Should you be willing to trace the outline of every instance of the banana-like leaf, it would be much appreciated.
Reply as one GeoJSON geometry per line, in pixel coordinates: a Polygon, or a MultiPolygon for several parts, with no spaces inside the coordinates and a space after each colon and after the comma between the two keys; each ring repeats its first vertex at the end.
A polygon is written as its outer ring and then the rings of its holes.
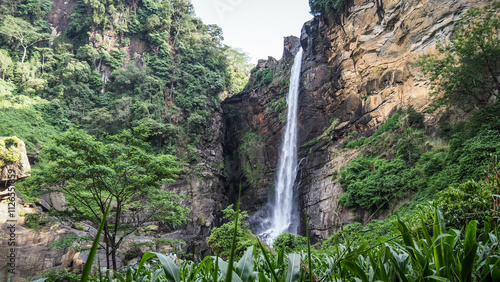
{"type": "Polygon", "coordinates": [[[472,276],[473,268],[475,264],[475,258],[478,247],[476,240],[477,226],[477,222],[474,220],[468,223],[466,227],[464,249],[464,255],[461,261],[462,268],[461,271],[461,281],[472,281],[472,276]]]}
{"type": "Polygon", "coordinates": [[[341,264],[343,264],[345,268],[349,270],[353,275],[353,277],[356,277],[361,280],[360,281],[366,282],[370,281],[369,280],[365,272],[360,266],[358,263],[350,260],[346,260],[341,264]]]}
{"type": "MultiPolygon", "coordinates": [[[[229,264],[220,258],[218,258],[218,263],[220,271],[221,270],[223,277],[227,277],[227,273],[229,268],[229,264]]],[[[225,281],[228,282],[243,282],[243,281],[238,275],[238,274],[233,271],[232,271],[233,273],[232,274],[231,281],[225,281]]]]}
{"type": "Polygon", "coordinates": [[[132,276],[132,271],[130,267],[128,267],[126,275],[126,282],[131,282],[133,281],[132,276]]]}
{"type": "Polygon", "coordinates": [[[253,271],[254,267],[254,265],[253,246],[249,246],[251,247],[248,247],[243,256],[238,262],[236,268],[236,272],[241,279],[242,280],[246,282],[249,281],[254,281],[255,279],[255,275],[253,271]]]}
{"type": "Polygon", "coordinates": [[[286,278],[286,282],[290,282],[299,281],[300,276],[301,264],[301,256],[298,254],[290,254],[288,257],[288,269],[286,278]]]}
{"type": "Polygon", "coordinates": [[[266,282],[270,281],[265,275],[264,273],[260,272],[258,274],[259,282],[266,282]]]}
{"type": "Polygon", "coordinates": [[[159,253],[152,253],[157,256],[163,268],[165,274],[168,281],[180,282],[179,273],[179,269],[178,267],[172,259],[163,254],[159,253]]]}

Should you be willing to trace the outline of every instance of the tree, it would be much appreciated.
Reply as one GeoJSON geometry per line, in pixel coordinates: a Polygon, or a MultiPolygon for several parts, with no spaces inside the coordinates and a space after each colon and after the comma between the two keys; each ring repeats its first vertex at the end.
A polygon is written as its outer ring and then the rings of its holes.
{"type": "Polygon", "coordinates": [[[23,54],[21,62],[24,63],[27,52],[27,48],[41,41],[49,39],[49,34],[45,33],[41,33],[41,28],[33,26],[28,22],[18,18],[7,15],[0,27],[0,34],[3,34],[7,41],[11,42],[15,42],[19,44],[23,49],[23,54]]]}
{"type": "Polygon", "coordinates": [[[487,103],[492,96],[498,97],[498,92],[500,88],[500,40],[498,36],[500,31],[500,16],[498,12],[500,1],[495,1],[481,9],[469,9],[455,27],[454,34],[447,46],[439,49],[439,57],[432,55],[423,56],[420,61],[423,70],[433,83],[434,94],[443,94],[434,104],[434,106],[446,105],[463,105],[476,107],[487,103]]]}
{"type": "MultiPolygon", "coordinates": [[[[213,228],[209,237],[208,238],[208,243],[213,253],[223,258],[229,258],[231,250],[232,239],[234,234],[234,230],[236,217],[236,213],[232,204],[222,211],[224,215],[224,219],[228,221],[221,226],[213,228]]],[[[235,253],[236,257],[241,257],[246,249],[251,246],[258,246],[258,238],[250,232],[248,223],[246,220],[248,217],[248,213],[244,211],[240,211],[237,230],[237,242],[235,248],[235,253]]]]}
{"type": "Polygon", "coordinates": [[[2,79],[5,79],[5,75],[7,72],[9,67],[12,63],[12,61],[7,51],[0,49],[0,74],[2,75],[2,79]]]}
{"type": "Polygon", "coordinates": [[[228,67],[231,79],[229,87],[229,95],[240,93],[248,82],[248,78],[250,75],[250,71],[253,65],[250,62],[250,57],[243,50],[226,46],[224,49],[224,53],[227,58],[228,62],[228,67]]]}
{"type": "Polygon", "coordinates": [[[346,2],[346,0],[309,0],[309,5],[311,9],[311,14],[316,15],[324,12],[328,13],[332,13],[338,11],[343,7],[346,2]]]}
{"type": "Polygon", "coordinates": [[[172,182],[181,171],[179,163],[174,156],[168,155],[155,156],[147,152],[148,145],[130,131],[126,130],[117,135],[108,136],[104,142],[96,141],[94,137],[81,130],[71,129],[60,137],[54,137],[55,145],[46,149],[43,157],[48,164],[43,170],[36,173],[34,182],[41,184],[46,190],[52,187],[60,187],[67,197],[70,206],[74,211],[70,216],[76,219],[86,219],[91,221],[97,229],[109,201],[113,201],[113,208],[108,217],[104,229],[104,235],[108,269],[112,263],[113,270],[117,268],[116,261],[117,250],[125,237],[135,232],[149,221],[161,221],[173,226],[179,226],[185,222],[187,209],[182,207],[179,201],[181,196],[160,188],[161,182],[172,182]]]}

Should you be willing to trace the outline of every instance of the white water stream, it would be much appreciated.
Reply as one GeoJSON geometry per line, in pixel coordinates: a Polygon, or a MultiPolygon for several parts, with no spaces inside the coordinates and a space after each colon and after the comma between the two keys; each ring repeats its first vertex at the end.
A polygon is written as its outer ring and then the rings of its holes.
{"type": "Polygon", "coordinates": [[[297,212],[297,207],[298,203],[294,200],[294,185],[297,173],[297,141],[298,129],[297,125],[298,105],[298,99],[300,82],[301,64],[303,51],[301,47],[299,51],[295,56],[294,62],[291,71],[289,90],[287,97],[287,103],[288,107],[287,114],[286,126],[279,158],[274,200],[272,208],[271,218],[269,220],[269,228],[261,234],[267,244],[271,245],[275,238],[279,235],[286,232],[296,234],[299,220],[297,212]]]}

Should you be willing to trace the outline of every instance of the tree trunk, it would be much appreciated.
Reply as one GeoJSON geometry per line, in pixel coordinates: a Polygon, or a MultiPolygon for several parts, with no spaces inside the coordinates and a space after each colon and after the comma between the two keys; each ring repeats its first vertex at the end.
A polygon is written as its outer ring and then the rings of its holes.
{"type": "MultiPolygon", "coordinates": [[[[109,240],[106,235],[105,237],[107,238],[105,238],[106,242],[106,257],[107,269],[110,269],[109,251],[109,240]]],[[[98,268],[99,270],[101,266],[99,264],[98,268]]]]}
{"type": "Polygon", "coordinates": [[[24,46],[23,44],[23,50],[24,48],[23,52],[22,61],[21,61],[23,64],[26,56],[27,50],[27,46],[24,46]]]}
{"type": "Polygon", "coordinates": [[[122,207],[121,203],[122,202],[117,199],[117,210],[115,214],[115,219],[114,232],[112,236],[112,242],[111,240],[112,248],[111,253],[112,257],[113,267],[114,270],[117,270],[116,257],[116,253],[118,248],[116,238],[117,240],[118,228],[120,224],[121,208],[122,207]]]}
{"type": "MultiPolygon", "coordinates": [[[[110,235],[107,224],[107,221],[105,224],[104,230],[106,249],[106,261],[107,269],[110,269],[111,265],[111,262],[109,258],[110,252],[110,244],[111,240],[110,235]]],[[[99,267],[100,269],[100,266],[99,267]]]]}
{"type": "Polygon", "coordinates": [[[113,248],[111,255],[112,255],[113,270],[117,271],[115,270],[117,270],[116,255],[116,249],[113,248]]]}

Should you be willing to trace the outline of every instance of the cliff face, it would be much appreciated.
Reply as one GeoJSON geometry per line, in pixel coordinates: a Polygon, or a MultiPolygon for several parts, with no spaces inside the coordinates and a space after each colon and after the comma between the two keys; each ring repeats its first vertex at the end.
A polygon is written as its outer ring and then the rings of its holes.
{"type": "Polygon", "coordinates": [[[291,67],[293,63],[294,57],[300,47],[299,37],[287,37],[285,42],[283,58],[279,61],[271,57],[266,60],[261,60],[253,70],[248,87],[242,93],[228,98],[222,103],[225,133],[224,140],[225,167],[229,178],[226,190],[233,203],[237,200],[238,190],[241,184],[242,194],[241,205],[243,209],[252,213],[265,212],[262,208],[267,202],[269,194],[272,190],[274,179],[274,171],[277,164],[279,147],[281,142],[286,116],[286,96],[288,92],[291,67]]]}
{"type": "MultiPolygon", "coordinates": [[[[468,8],[480,5],[486,1],[446,0],[401,1],[391,0],[372,1],[366,0],[356,0],[347,2],[344,15],[319,16],[304,25],[300,41],[304,50],[299,116],[299,155],[302,159],[297,180],[300,184],[300,207],[310,215],[309,223],[313,240],[325,239],[340,225],[353,222],[354,214],[339,205],[337,199],[342,193],[342,189],[335,176],[337,171],[359,153],[352,150],[339,150],[349,132],[356,131],[362,135],[369,135],[398,109],[411,107],[420,112],[424,112],[429,103],[430,84],[415,64],[420,55],[434,53],[439,43],[444,43],[451,34],[455,23],[468,8]]],[[[226,101],[238,114],[234,116],[226,114],[227,140],[237,140],[232,137],[245,127],[258,125],[258,132],[265,137],[258,150],[248,151],[257,164],[267,168],[258,186],[248,183],[244,196],[253,199],[252,204],[257,205],[264,202],[274,179],[274,171],[283,125],[277,126],[271,116],[265,115],[273,109],[263,103],[276,95],[271,88],[265,86],[252,89],[226,101]]],[[[240,167],[233,169],[233,173],[244,171],[244,162],[240,162],[240,167]]],[[[242,143],[228,145],[226,141],[226,148],[241,148],[242,143]]],[[[426,116],[426,123],[432,123],[431,117],[426,116]]],[[[251,210],[260,209],[254,205],[251,210]]]]}

